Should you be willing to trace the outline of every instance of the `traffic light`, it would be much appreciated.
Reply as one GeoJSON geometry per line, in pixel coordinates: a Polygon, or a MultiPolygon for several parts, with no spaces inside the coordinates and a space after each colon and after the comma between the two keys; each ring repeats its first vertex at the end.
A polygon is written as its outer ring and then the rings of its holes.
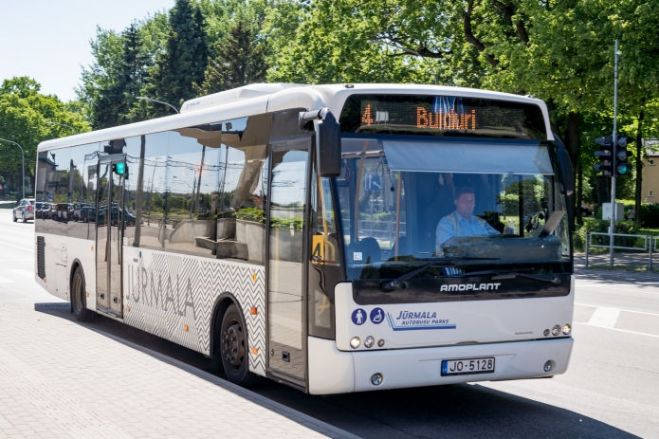
{"type": "Polygon", "coordinates": [[[116,174],[120,176],[127,176],[127,171],[128,171],[127,167],[126,162],[122,161],[118,162],[116,162],[112,164],[112,171],[116,174]]]}
{"type": "Polygon", "coordinates": [[[615,154],[616,158],[615,162],[616,164],[616,176],[622,176],[627,175],[630,171],[630,166],[628,162],[629,153],[627,149],[627,137],[621,136],[617,138],[615,150],[615,154]]]}
{"type": "Polygon", "coordinates": [[[595,139],[596,144],[600,146],[600,149],[595,152],[595,156],[599,159],[599,163],[595,164],[594,168],[596,172],[602,172],[604,176],[609,177],[612,175],[613,169],[613,151],[612,136],[603,136],[595,139]]]}

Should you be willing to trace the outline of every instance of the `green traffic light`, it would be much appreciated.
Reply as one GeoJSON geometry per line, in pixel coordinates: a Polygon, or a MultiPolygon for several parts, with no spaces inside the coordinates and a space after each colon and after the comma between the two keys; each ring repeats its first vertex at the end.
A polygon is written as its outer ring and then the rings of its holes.
{"type": "Polygon", "coordinates": [[[118,175],[124,175],[126,170],[126,166],[125,162],[118,162],[113,165],[114,169],[114,172],[118,175]]]}
{"type": "Polygon", "coordinates": [[[626,164],[619,164],[617,167],[617,171],[618,175],[624,175],[628,173],[629,172],[629,168],[628,164],[624,163],[626,164]]]}

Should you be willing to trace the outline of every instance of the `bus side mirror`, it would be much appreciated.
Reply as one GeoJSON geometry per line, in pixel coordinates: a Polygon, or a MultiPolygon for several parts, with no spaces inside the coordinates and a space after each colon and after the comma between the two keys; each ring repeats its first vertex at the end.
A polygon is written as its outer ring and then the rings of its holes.
{"type": "Polygon", "coordinates": [[[315,123],[316,131],[316,146],[317,168],[321,177],[334,177],[340,175],[341,165],[340,140],[340,126],[337,122],[332,113],[328,111],[325,116],[324,119],[315,123]]]}
{"type": "Polygon", "coordinates": [[[559,138],[555,135],[556,155],[558,166],[559,176],[564,186],[565,191],[565,195],[569,197],[573,196],[575,188],[574,173],[572,162],[568,150],[559,138]]]}
{"type": "Polygon", "coordinates": [[[317,167],[318,171],[321,177],[334,177],[340,175],[341,165],[340,134],[340,126],[331,112],[326,108],[321,109],[323,110],[300,113],[299,119],[301,128],[307,127],[312,120],[316,136],[315,141],[317,167]]]}

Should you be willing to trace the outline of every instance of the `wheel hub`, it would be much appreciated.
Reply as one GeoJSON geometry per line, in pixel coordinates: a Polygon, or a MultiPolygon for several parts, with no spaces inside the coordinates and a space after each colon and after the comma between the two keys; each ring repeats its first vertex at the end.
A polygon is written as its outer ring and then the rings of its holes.
{"type": "Polygon", "coordinates": [[[240,367],[242,364],[244,356],[244,345],[241,328],[239,324],[235,323],[225,329],[223,336],[223,341],[222,352],[225,359],[231,365],[235,367],[240,367]]]}

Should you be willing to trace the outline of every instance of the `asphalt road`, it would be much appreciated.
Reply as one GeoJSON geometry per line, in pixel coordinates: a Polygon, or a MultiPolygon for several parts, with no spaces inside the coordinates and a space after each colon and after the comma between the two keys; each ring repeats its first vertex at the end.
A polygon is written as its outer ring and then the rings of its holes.
{"type": "MultiPolygon", "coordinates": [[[[529,380],[458,385],[321,397],[314,397],[263,379],[253,390],[263,396],[358,436],[375,438],[484,437],[659,437],[659,274],[578,270],[574,332],[576,342],[568,372],[552,379],[529,380]]],[[[66,304],[42,291],[33,280],[33,224],[11,223],[10,210],[0,210],[0,300],[23,304],[33,304],[34,312],[57,316],[70,325],[72,320],[66,304]]],[[[100,319],[85,327],[111,338],[114,342],[141,346],[144,356],[153,350],[197,368],[199,377],[204,377],[208,362],[203,356],[147,334],[106,319],[100,319]]]]}

